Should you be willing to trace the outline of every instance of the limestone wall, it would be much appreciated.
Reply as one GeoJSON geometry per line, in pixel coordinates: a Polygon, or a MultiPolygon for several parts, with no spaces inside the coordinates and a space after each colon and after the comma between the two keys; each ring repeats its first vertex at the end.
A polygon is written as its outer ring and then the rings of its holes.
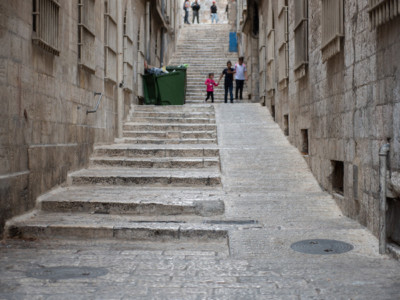
{"type": "MultiPolygon", "coordinates": [[[[283,130],[286,129],[284,114],[289,116],[289,140],[302,152],[304,141],[304,129],[308,130],[309,155],[305,156],[313,173],[324,188],[332,192],[343,212],[347,215],[358,220],[377,235],[378,229],[378,194],[379,190],[378,165],[378,154],[380,145],[389,140],[391,147],[389,168],[391,172],[399,171],[400,165],[399,125],[400,91],[400,57],[397,52],[400,47],[400,17],[376,29],[370,30],[367,0],[357,1],[344,1],[344,35],[340,52],[323,64],[321,51],[322,13],[320,0],[309,0],[308,45],[309,61],[304,77],[299,78],[294,71],[295,52],[294,45],[294,2],[289,0],[289,85],[285,88],[280,88],[277,84],[274,95],[265,96],[264,102],[271,110],[274,105],[276,120],[283,130]],[[337,192],[335,186],[337,177],[333,160],[343,164],[343,192],[337,192]]],[[[268,15],[268,1],[261,1],[260,11],[265,21],[268,15]]],[[[277,1],[271,1],[274,12],[274,23],[277,24],[277,1]]],[[[278,45],[275,45],[275,61],[277,65],[278,45]]],[[[278,64],[275,70],[275,79],[278,75],[278,64]]],[[[278,34],[279,28],[274,33],[278,34]]]]}
{"type": "MultiPolygon", "coordinates": [[[[37,196],[64,182],[69,171],[87,166],[94,143],[111,143],[116,138],[118,121],[117,96],[118,87],[117,83],[105,80],[104,1],[95,1],[94,22],[95,44],[91,53],[95,62],[95,73],[90,72],[78,66],[78,8],[77,1],[60,1],[59,43],[60,55],[55,55],[34,44],[32,40],[32,1],[20,0],[0,1],[0,77],[1,102],[0,117],[0,234],[2,230],[5,220],[33,208],[37,196]],[[98,97],[93,96],[96,91],[104,94],[97,113],[86,114],[87,110],[95,107],[98,97]]],[[[123,91],[124,108],[121,115],[126,116],[132,103],[137,102],[139,80],[138,49],[138,38],[141,23],[145,15],[145,1],[132,1],[130,18],[133,29],[133,45],[133,91],[123,91]]],[[[174,49],[174,44],[177,34],[167,33],[166,37],[165,60],[168,60],[174,49]]],[[[160,24],[154,21],[152,28],[159,32],[160,24]]],[[[151,45],[155,44],[155,33],[151,37],[151,45]]],[[[124,10],[128,0],[122,0],[124,10]]],[[[153,51],[152,61],[157,55],[153,51]]]]}

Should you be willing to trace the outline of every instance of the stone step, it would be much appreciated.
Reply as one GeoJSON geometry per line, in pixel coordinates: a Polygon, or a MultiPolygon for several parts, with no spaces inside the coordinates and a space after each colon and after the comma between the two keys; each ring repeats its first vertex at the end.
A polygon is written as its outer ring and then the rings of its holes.
{"type": "Polygon", "coordinates": [[[216,130],[216,124],[187,124],[183,123],[177,124],[151,124],[128,122],[126,122],[123,127],[123,130],[130,131],[172,131],[199,131],[203,130],[205,131],[216,130]]]}
{"type": "Polygon", "coordinates": [[[221,179],[218,170],[198,169],[151,169],[105,168],[90,168],[71,173],[68,176],[68,183],[71,185],[89,185],[93,184],[106,185],[121,185],[125,186],[138,185],[145,185],[149,186],[153,185],[174,186],[217,186],[221,184],[221,179]]]}
{"type": "Polygon", "coordinates": [[[142,111],[138,111],[134,110],[129,116],[130,118],[141,117],[155,117],[176,118],[206,118],[210,119],[211,118],[215,118],[215,113],[213,112],[158,112],[142,111]]]}
{"type": "Polygon", "coordinates": [[[143,123],[148,124],[146,123],[161,124],[172,124],[170,123],[176,124],[180,123],[193,124],[215,124],[215,118],[189,118],[191,117],[186,118],[182,118],[162,117],[135,117],[134,120],[137,123],[143,123]]]}
{"type": "Polygon", "coordinates": [[[106,166],[119,167],[142,168],[173,168],[171,169],[180,168],[200,168],[219,167],[219,157],[192,157],[188,158],[182,157],[154,158],[137,158],[115,157],[93,157],[89,160],[92,166],[106,166]]]}
{"type": "Polygon", "coordinates": [[[223,195],[214,189],[210,190],[204,189],[194,189],[177,191],[174,189],[156,189],[158,188],[147,189],[131,187],[103,187],[82,186],[76,187],[58,188],[38,198],[38,207],[43,211],[69,213],[76,212],[80,213],[147,216],[168,215],[189,215],[210,216],[219,215],[224,213],[224,203],[221,199],[223,195]]]}
{"type": "Polygon", "coordinates": [[[143,158],[148,157],[214,157],[219,156],[219,150],[215,144],[209,144],[203,145],[197,144],[193,145],[189,144],[173,145],[169,145],[135,144],[115,144],[111,145],[94,146],[94,156],[98,156],[121,157],[121,156],[128,157],[139,157],[143,158]]]}
{"type": "Polygon", "coordinates": [[[214,107],[211,105],[202,104],[204,105],[191,106],[187,106],[183,105],[176,106],[170,105],[172,106],[168,106],[146,105],[134,105],[134,111],[141,112],[157,112],[168,113],[173,112],[171,113],[193,112],[197,113],[201,112],[214,113],[214,107]]]}
{"type": "Polygon", "coordinates": [[[33,212],[11,220],[7,222],[5,230],[7,238],[34,239],[115,239],[162,242],[162,241],[185,240],[206,241],[220,239],[226,239],[228,232],[226,228],[213,225],[197,223],[187,223],[174,220],[136,220],[131,216],[122,216],[102,214],[68,213],[53,213],[33,211],[33,212]]]}
{"type": "Polygon", "coordinates": [[[191,138],[196,138],[205,139],[216,138],[216,134],[215,130],[210,130],[212,131],[196,131],[180,132],[174,131],[170,132],[166,131],[125,131],[123,132],[123,136],[129,138],[180,138],[184,139],[191,138]]]}
{"type": "Polygon", "coordinates": [[[129,138],[125,137],[127,138],[123,138],[115,139],[116,144],[117,143],[136,144],[158,144],[156,145],[173,144],[177,145],[180,144],[215,144],[216,142],[216,138],[212,138],[208,139],[204,138],[153,138],[129,138]]]}

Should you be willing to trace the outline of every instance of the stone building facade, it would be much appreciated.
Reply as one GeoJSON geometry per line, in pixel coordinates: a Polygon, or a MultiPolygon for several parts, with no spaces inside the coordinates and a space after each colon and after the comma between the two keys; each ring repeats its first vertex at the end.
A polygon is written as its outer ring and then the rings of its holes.
{"type": "Polygon", "coordinates": [[[144,71],[144,59],[148,60],[150,64],[158,66],[168,61],[174,50],[181,24],[181,1],[146,0],[75,0],[69,1],[47,0],[0,0],[0,88],[1,92],[0,127],[0,233],[6,219],[33,208],[37,196],[64,182],[69,171],[82,168],[87,165],[94,143],[109,143],[121,134],[122,122],[129,111],[130,105],[139,101],[143,93],[141,75],[144,71]],[[102,98],[96,113],[86,113],[95,107],[100,96],[101,92],[102,98]]]}
{"type": "Polygon", "coordinates": [[[252,83],[253,97],[269,108],[276,121],[294,145],[302,152],[316,178],[324,189],[331,191],[344,214],[359,221],[377,235],[379,230],[379,150],[382,144],[390,142],[388,185],[388,235],[391,240],[400,243],[400,209],[397,179],[400,168],[400,57],[397,52],[400,47],[400,0],[357,1],[341,0],[249,0],[241,11],[242,18],[238,20],[238,34],[243,40],[242,50],[246,57],[254,59],[257,52],[257,63],[252,62],[252,66],[259,66],[252,70],[253,79],[259,75],[258,84],[252,83]]]}

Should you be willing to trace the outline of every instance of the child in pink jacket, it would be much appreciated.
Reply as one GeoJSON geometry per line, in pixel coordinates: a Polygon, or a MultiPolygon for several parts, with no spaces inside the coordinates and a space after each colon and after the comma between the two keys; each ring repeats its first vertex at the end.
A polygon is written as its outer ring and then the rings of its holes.
{"type": "Polygon", "coordinates": [[[205,103],[211,96],[212,102],[213,104],[214,102],[214,93],[213,95],[214,90],[214,86],[218,86],[219,84],[220,83],[215,83],[214,78],[214,73],[209,73],[209,78],[205,81],[205,85],[207,85],[207,98],[205,99],[205,103]]]}

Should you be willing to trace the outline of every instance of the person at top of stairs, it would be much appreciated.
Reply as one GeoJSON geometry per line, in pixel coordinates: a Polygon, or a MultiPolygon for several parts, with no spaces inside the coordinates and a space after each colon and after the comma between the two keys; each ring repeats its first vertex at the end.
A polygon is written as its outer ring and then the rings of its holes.
{"type": "Polygon", "coordinates": [[[184,3],[183,8],[185,12],[184,19],[184,23],[186,24],[190,24],[189,21],[189,14],[190,2],[189,0],[185,0],[184,3]]]}
{"type": "Polygon", "coordinates": [[[218,83],[215,83],[214,78],[214,73],[209,73],[208,79],[205,81],[205,85],[207,85],[207,98],[205,99],[205,103],[211,96],[212,103],[214,103],[214,86],[218,87],[217,86],[219,85],[219,81],[218,83]]]}
{"type": "Polygon", "coordinates": [[[217,8],[216,3],[217,2],[213,1],[213,4],[210,9],[211,13],[211,17],[212,23],[214,23],[214,19],[216,23],[218,23],[218,19],[217,8]]]}
{"type": "Polygon", "coordinates": [[[199,25],[199,11],[201,7],[198,2],[199,1],[195,0],[193,4],[192,2],[191,8],[192,6],[193,16],[192,22],[194,25],[195,21],[195,18],[197,18],[197,22],[199,25]]]}

